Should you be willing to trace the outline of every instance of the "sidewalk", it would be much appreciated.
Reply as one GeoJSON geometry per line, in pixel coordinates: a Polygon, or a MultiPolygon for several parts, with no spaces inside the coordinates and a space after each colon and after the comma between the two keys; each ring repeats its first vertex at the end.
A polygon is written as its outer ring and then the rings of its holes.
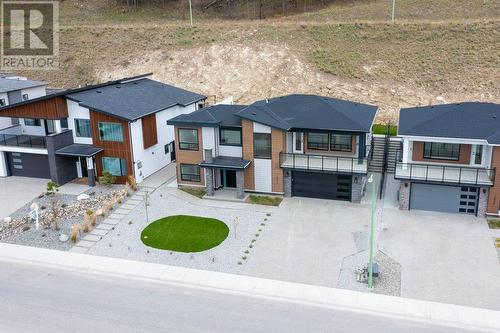
{"type": "Polygon", "coordinates": [[[316,286],[213,272],[105,257],[100,257],[81,254],[7,244],[0,244],[0,260],[9,262],[24,263],[75,271],[85,274],[90,273],[151,281],[173,285],[205,289],[232,294],[238,294],[256,297],[337,309],[423,322],[429,322],[433,324],[485,332],[498,332],[500,328],[500,312],[490,310],[432,302],[409,299],[316,286]]]}

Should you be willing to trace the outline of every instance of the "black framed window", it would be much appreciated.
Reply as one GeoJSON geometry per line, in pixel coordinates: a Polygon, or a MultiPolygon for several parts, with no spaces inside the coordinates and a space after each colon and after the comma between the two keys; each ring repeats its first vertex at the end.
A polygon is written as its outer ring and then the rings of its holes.
{"type": "Polygon", "coordinates": [[[24,121],[25,125],[28,126],[41,126],[41,122],[40,119],[30,118],[25,118],[24,121]]]}
{"type": "Polygon", "coordinates": [[[5,106],[6,104],[6,100],[4,99],[0,99],[0,106],[5,106]]]}
{"type": "Polygon", "coordinates": [[[200,168],[198,165],[192,164],[181,164],[180,166],[181,180],[183,181],[200,182],[201,179],[200,174],[200,168]]]}
{"type": "Polygon", "coordinates": [[[271,134],[267,133],[254,133],[254,158],[259,158],[270,159],[272,158],[271,149],[271,134]]]}
{"type": "Polygon", "coordinates": [[[195,151],[199,150],[198,137],[198,130],[196,129],[186,129],[180,128],[178,130],[179,144],[179,148],[182,150],[191,150],[195,151]]]}
{"type": "Polygon", "coordinates": [[[123,130],[123,126],[119,123],[99,122],[98,125],[99,133],[99,137],[101,141],[105,141],[122,142],[124,141],[123,130]]]}
{"type": "Polygon", "coordinates": [[[328,150],[329,148],[329,134],[327,133],[308,133],[307,136],[307,147],[308,149],[319,150],[328,150]]]}
{"type": "Polygon", "coordinates": [[[60,120],[61,128],[66,129],[70,128],[68,126],[68,119],[66,118],[64,118],[60,120]]]}
{"type": "Polygon", "coordinates": [[[25,101],[27,101],[29,99],[29,95],[27,94],[23,94],[22,96],[22,100],[25,101]]]}
{"type": "Polygon", "coordinates": [[[447,160],[451,160],[458,161],[460,157],[460,144],[442,143],[428,142],[424,142],[424,158],[429,159],[447,160]]]}
{"type": "Polygon", "coordinates": [[[351,152],[352,150],[352,137],[351,135],[343,134],[331,134],[330,137],[330,150],[335,151],[351,152]]]}
{"type": "Polygon", "coordinates": [[[117,176],[125,176],[127,175],[127,171],[126,160],[121,158],[111,157],[102,157],[102,165],[103,171],[106,171],[111,173],[112,175],[117,176]]]}
{"type": "Polygon", "coordinates": [[[91,132],[90,124],[90,120],[88,119],[74,119],[75,127],[75,131],[76,137],[84,137],[88,138],[92,137],[91,132]]]}
{"type": "Polygon", "coordinates": [[[242,144],[242,132],[241,128],[229,127],[221,127],[220,129],[220,133],[219,137],[220,145],[239,146],[243,145],[242,144]]]}

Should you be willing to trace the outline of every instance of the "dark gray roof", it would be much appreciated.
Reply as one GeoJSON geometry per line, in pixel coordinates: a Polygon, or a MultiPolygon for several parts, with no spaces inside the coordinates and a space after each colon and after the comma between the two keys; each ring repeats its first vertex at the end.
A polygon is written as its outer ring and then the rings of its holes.
{"type": "Polygon", "coordinates": [[[128,82],[120,82],[67,94],[66,97],[76,101],[82,106],[116,117],[129,121],[132,121],[168,108],[177,105],[185,106],[197,102],[206,98],[205,96],[176,87],[146,78],[142,78],[128,82]]]}
{"type": "Polygon", "coordinates": [[[188,114],[183,114],[171,119],[167,123],[170,125],[203,126],[212,127],[218,126],[237,127],[241,127],[241,118],[235,115],[237,113],[247,106],[241,105],[226,105],[221,104],[201,109],[188,114]]]}
{"type": "Polygon", "coordinates": [[[0,93],[3,93],[13,91],[30,88],[47,85],[47,83],[42,81],[28,80],[11,79],[5,78],[1,78],[0,76],[0,93]]]}
{"type": "Polygon", "coordinates": [[[401,109],[400,114],[398,134],[402,135],[438,137],[470,139],[481,139],[486,141],[491,144],[500,144],[500,105],[492,103],[472,102],[463,102],[465,103],[439,105],[422,107],[418,107],[401,109]]]}
{"type": "Polygon", "coordinates": [[[273,127],[279,128],[283,130],[297,129],[318,130],[331,130],[346,131],[369,132],[375,117],[378,107],[354,102],[315,95],[294,94],[271,99],[266,102],[266,100],[257,101],[241,111],[237,115],[244,118],[273,127]]]}
{"type": "Polygon", "coordinates": [[[65,147],[58,149],[56,152],[57,155],[67,156],[84,157],[90,157],[95,155],[99,153],[104,150],[101,148],[95,147],[91,145],[81,144],[72,144],[65,147]]]}
{"type": "Polygon", "coordinates": [[[212,168],[238,169],[244,169],[249,166],[251,162],[247,160],[242,159],[242,158],[223,156],[216,156],[218,157],[214,157],[212,162],[208,163],[209,162],[203,161],[200,165],[201,167],[212,168]]]}

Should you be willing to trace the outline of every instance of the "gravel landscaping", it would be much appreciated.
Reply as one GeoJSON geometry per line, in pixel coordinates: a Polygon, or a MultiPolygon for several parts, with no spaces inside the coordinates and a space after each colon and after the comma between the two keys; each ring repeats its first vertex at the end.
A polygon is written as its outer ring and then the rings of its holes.
{"type": "Polygon", "coordinates": [[[57,194],[53,197],[42,194],[38,197],[26,204],[11,215],[12,221],[8,222],[4,220],[0,220],[0,241],[7,243],[46,248],[62,250],[69,250],[73,245],[70,241],[62,242],[59,239],[60,235],[69,235],[71,225],[82,222],[84,212],[89,209],[95,211],[101,207],[103,203],[113,197],[123,187],[119,185],[111,186],[97,186],[84,192],[90,198],[83,200],[77,201],[77,195],[62,194],[57,194]],[[51,220],[49,216],[50,207],[53,200],[57,201],[57,205],[61,210],[61,217],[59,223],[59,230],[53,230],[51,227],[51,220]],[[34,221],[27,216],[33,203],[37,203],[40,207],[39,212],[39,217],[40,227],[37,231],[34,221]]]}
{"type": "Polygon", "coordinates": [[[255,206],[245,205],[246,207],[232,205],[232,208],[224,207],[225,203],[221,203],[189,197],[180,191],[166,186],[162,186],[150,195],[150,205],[147,212],[150,221],[146,221],[146,211],[144,202],[139,205],[98,242],[88,250],[89,254],[124,258],[129,259],[171,265],[233,273],[239,273],[244,265],[247,257],[251,255],[252,248],[257,244],[262,232],[265,232],[265,225],[270,217],[264,212],[258,212],[255,206]],[[194,253],[185,253],[155,249],[144,245],[140,238],[141,233],[148,224],[161,218],[173,215],[191,215],[217,219],[225,223],[229,229],[229,236],[219,245],[206,251],[194,253]]]}

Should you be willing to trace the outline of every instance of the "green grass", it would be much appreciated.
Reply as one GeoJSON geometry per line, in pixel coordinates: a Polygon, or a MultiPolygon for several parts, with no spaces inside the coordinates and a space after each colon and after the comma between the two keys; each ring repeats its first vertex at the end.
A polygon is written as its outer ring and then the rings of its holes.
{"type": "MultiPolygon", "coordinates": [[[[374,124],[373,127],[372,132],[373,130],[373,134],[380,134],[384,135],[386,134],[387,126],[383,124],[374,124]]],[[[391,124],[389,134],[390,132],[390,136],[397,136],[397,126],[391,124]]]]}
{"type": "Polygon", "coordinates": [[[248,199],[248,202],[255,204],[265,205],[272,206],[279,206],[283,199],[279,197],[268,196],[250,195],[248,199]]]}
{"type": "Polygon", "coordinates": [[[488,224],[490,229],[500,229],[500,219],[498,220],[488,220],[488,224]]]}
{"type": "Polygon", "coordinates": [[[205,196],[206,192],[206,191],[202,189],[190,188],[181,188],[179,189],[189,194],[197,197],[201,199],[202,198],[205,196]]]}
{"type": "Polygon", "coordinates": [[[180,215],[163,218],[153,222],[144,229],[141,234],[141,239],[144,244],[151,247],[164,250],[189,253],[205,251],[221,244],[227,237],[229,233],[229,228],[221,221],[216,219],[192,216],[180,215]]]}

